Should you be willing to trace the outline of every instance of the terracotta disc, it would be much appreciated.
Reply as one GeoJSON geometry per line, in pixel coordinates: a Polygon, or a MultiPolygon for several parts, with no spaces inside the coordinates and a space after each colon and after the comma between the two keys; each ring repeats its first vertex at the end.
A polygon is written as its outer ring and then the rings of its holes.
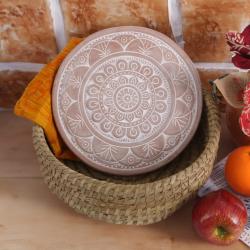
{"type": "Polygon", "coordinates": [[[172,41],[163,34],[146,28],[136,27],[117,27],[100,31],[90,36],[81,43],[69,54],[60,67],[56,77],[53,89],[53,111],[56,124],[63,139],[70,149],[85,163],[101,171],[121,175],[132,175],[144,173],[154,170],[166,164],[175,158],[188,144],[196,131],[200,118],[202,106],[202,97],[200,80],[197,72],[188,56],[172,41]]]}

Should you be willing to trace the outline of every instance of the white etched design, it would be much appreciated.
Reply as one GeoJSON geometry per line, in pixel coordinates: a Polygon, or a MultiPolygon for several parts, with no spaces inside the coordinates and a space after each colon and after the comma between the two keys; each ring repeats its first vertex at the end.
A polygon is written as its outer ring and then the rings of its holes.
{"type": "Polygon", "coordinates": [[[192,128],[199,118],[198,100],[201,93],[193,74],[185,60],[165,41],[145,32],[129,31],[109,32],[99,37],[94,38],[83,44],[63,63],[55,82],[56,96],[54,107],[56,122],[66,142],[82,160],[99,169],[123,171],[128,170],[128,174],[152,167],[156,168],[165,164],[173,158],[187,140],[192,128]]]}
{"type": "Polygon", "coordinates": [[[174,91],[171,87],[170,82],[154,64],[147,60],[140,57],[121,55],[105,61],[98,66],[92,71],[80,93],[83,93],[81,103],[83,119],[89,123],[93,133],[99,133],[99,137],[104,137],[112,143],[118,143],[122,146],[128,146],[132,144],[140,144],[145,142],[148,138],[158,136],[168,123],[171,117],[171,113],[173,110],[173,101],[174,91]],[[157,82],[156,87],[154,84],[154,79],[157,82]]]}

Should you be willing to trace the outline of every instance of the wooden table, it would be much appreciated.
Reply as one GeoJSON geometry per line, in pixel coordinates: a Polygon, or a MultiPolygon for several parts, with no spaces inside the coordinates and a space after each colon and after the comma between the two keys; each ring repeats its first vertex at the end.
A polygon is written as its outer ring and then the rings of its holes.
{"type": "MultiPolygon", "coordinates": [[[[156,224],[147,226],[133,226],[113,225],[90,219],[76,213],[50,193],[40,174],[39,169],[32,146],[31,135],[31,123],[20,118],[15,117],[10,111],[0,112],[0,158],[0,250],[119,250],[194,250],[209,250],[222,249],[239,250],[248,249],[243,243],[238,242],[228,247],[223,248],[209,244],[199,239],[192,229],[191,220],[192,201],[178,211],[172,216],[166,220],[156,224]]],[[[219,153],[219,158],[222,157],[234,147],[228,136],[224,135],[221,149],[219,153]]]]}

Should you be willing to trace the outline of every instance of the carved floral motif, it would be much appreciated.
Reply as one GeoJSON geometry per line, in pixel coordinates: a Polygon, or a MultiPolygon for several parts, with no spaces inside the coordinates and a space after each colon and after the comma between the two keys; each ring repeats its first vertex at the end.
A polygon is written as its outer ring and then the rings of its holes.
{"type": "Polygon", "coordinates": [[[113,170],[127,170],[131,172],[152,167],[159,167],[173,158],[178,150],[187,142],[193,127],[199,117],[199,110],[197,101],[201,91],[197,85],[197,81],[185,60],[165,41],[146,32],[128,31],[114,32],[110,31],[103,35],[93,37],[79,47],[64,63],[56,82],[56,101],[55,108],[58,127],[65,132],[66,141],[84,161],[97,168],[102,167],[113,170]]]}

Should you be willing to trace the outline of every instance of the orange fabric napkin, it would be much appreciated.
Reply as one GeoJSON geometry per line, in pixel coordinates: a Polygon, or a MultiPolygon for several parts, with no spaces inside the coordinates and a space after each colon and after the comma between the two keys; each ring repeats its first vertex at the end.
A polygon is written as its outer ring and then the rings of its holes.
{"type": "Polygon", "coordinates": [[[72,38],[66,46],[56,57],[56,58],[46,65],[28,85],[23,94],[16,104],[14,109],[14,113],[19,116],[26,118],[34,122],[39,125],[43,128],[49,144],[56,157],[62,159],[77,159],[73,154],[66,146],[59,135],[53,120],[51,101],[51,92],[55,76],[59,67],[64,59],[73,48],[80,43],[84,39],[76,38],[72,38]]]}

